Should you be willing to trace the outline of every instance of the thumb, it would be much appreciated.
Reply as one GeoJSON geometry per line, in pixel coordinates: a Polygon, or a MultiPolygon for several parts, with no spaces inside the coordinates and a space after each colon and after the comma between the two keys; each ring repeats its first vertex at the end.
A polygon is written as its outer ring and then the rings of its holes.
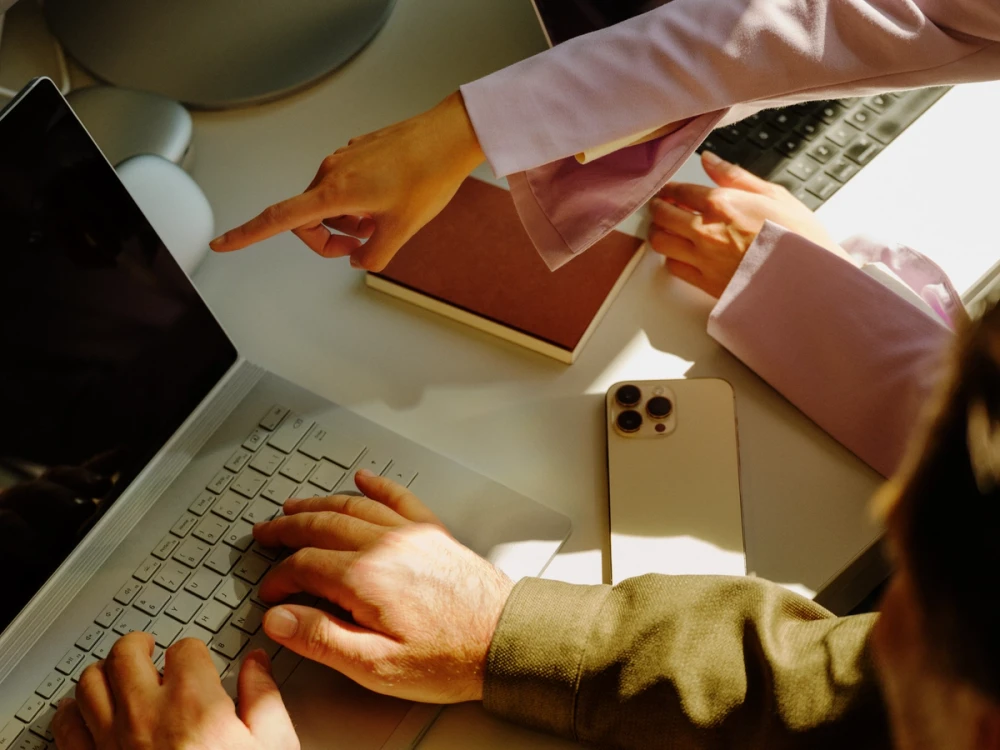
{"type": "Polygon", "coordinates": [[[351,263],[352,267],[378,272],[385,268],[405,242],[409,240],[414,232],[404,230],[393,225],[389,219],[383,219],[376,227],[370,238],[366,242],[351,253],[351,263]]]}
{"type": "Polygon", "coordinates": [[[282,605],[269,609],[263,621],[264,632],[274,641],[304,657],[323,664],[343,673],[355,680],[362,682],[357,673],[365,669],[372,661],[387,653],[387,646],[395,642],[388,637],[346,621],[330,613],[315,608],[298,605],[282,605]]]}
{"type": "Polygon", "coordinates": [[[709,151],[703,151],[702,156],[702,165],[705,171],[712,180],[721,187],[733,188],[766,195],[770,195],[773,191],[773,184],[756,176],[744,169],[721,158],[709,151]]]}
{"type": "Polygon", "coordinates": [[[293,725],[271,673],[270,661],[264,650],[256,650],[247,655],[242,665],[238,679],[238,700],[240,717],[260,745],[271,750],[298,750],[299,744],[293,725]]]}

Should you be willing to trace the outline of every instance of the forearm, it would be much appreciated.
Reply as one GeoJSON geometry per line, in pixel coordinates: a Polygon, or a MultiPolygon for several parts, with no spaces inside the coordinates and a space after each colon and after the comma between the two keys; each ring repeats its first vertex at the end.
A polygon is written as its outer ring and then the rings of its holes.
{"type": "Polygon", "coordinates": [[[868,638],[875,616],[836,619],[818,606],[775,585],[751,578],[643,576],[614,586],[583,587],[529,578],[518,584],[505,609],[489,653],[483,702],[489,710],[513,721],[604,746],[624,747],[733,748],[884,748],[888,745],[882,708],[868,652],[868,638]]]}

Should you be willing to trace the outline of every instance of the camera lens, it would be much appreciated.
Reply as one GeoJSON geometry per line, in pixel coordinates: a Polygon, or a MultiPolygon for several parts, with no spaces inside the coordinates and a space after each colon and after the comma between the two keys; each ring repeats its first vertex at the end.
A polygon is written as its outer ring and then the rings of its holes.
{"type": "Polygon", "coordinates": [[[650,417],[657,419],[663,419],[670,415],[673,407],[671,402],[668,398],[661,396],[656,396],[648,401],[646,405],[646,410],[650,417]]]}
{"type": "Polygon", "coordinates": [[[618,404],[627,408],[636,406],[641,399],[641,393],[638,387],[634,385],[622,385],[616,392],[615,398],[618,404]]]}
{"type": "Polygon", "coordinates": [[[622,432],[631,433],[638,431],[642,424],[642,415],[638,412],[632,409],[621,412],[616,419],[617,426],[622,432]]]}

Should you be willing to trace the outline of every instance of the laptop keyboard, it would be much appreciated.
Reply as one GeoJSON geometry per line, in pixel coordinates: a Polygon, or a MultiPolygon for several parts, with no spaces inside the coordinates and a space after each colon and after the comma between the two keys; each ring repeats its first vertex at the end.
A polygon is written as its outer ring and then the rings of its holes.
{"type": "MultiPolygon", "coordinates": [[[[351,437],[330,431],[280,406],[273,406],[192,502],[123,585],[0,732],[0,750],[45,750],[54,747],[49,725],[60,700],[73,695],[78,678],[88,666],[106,657],[117,638],[135,631],[149,632],[155,638],[154,663],[162,674],[165,649],[178,639],[193,637],[205,642],[227,693],[235,700],[241,656],[261,647],[271,656],[275,680],[282,685],[302,659],[265,636],[261,624],[266,607],[258,597],[258,584],[284,552],[262,547],[252,539],[252,524],[279,516],[285,499],[306,498],[355,491],[354,474],[363,467],[408,487],[418,474],[411,468],[395,462],[390,456],[351,437]]],[[[292,597],[298,603],[315,604],[316,597],[292,597]]]]}
{"type": "Polygon", "coordinates": [[[707,150],[764,178],[782,185],[813,210],[817,209],[948,91],[950,87],[934,87],[867,97],[808,103],[760,112],[738,123],[713,131],[697,151],[707,150]]]}

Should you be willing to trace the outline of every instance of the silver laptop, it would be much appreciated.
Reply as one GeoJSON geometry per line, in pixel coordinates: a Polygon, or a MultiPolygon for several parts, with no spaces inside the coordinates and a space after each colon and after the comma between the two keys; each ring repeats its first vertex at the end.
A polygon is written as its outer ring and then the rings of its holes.
{"type": "Polygon", "coordinates": [[[257,586],[278,555],[253,543],[250,524],[275,516],[285,499],[354,490],[353,473],[362,466],[406,485],[430,505],[458,538],[515,578],[539,574],[570,533],[569,519],[243,360],[49,79],[34,80],[0,115],[0,401],[5,422],[0,436],[0,561],[5,579],[0,615],[0,749],[41,750],[52,745],[49,723],[59,699],[71,693],[82,670],[105,655],[119,636],[138,629],[154,634],[159,664],[168,645],[184,636],[203,639],[230,694],[242,655],[259,646],[268,651],[304,747],[405,748],[415,744],[438,710],[369,693],[329,669],[301,659],[263,636],[257,586]]]}

